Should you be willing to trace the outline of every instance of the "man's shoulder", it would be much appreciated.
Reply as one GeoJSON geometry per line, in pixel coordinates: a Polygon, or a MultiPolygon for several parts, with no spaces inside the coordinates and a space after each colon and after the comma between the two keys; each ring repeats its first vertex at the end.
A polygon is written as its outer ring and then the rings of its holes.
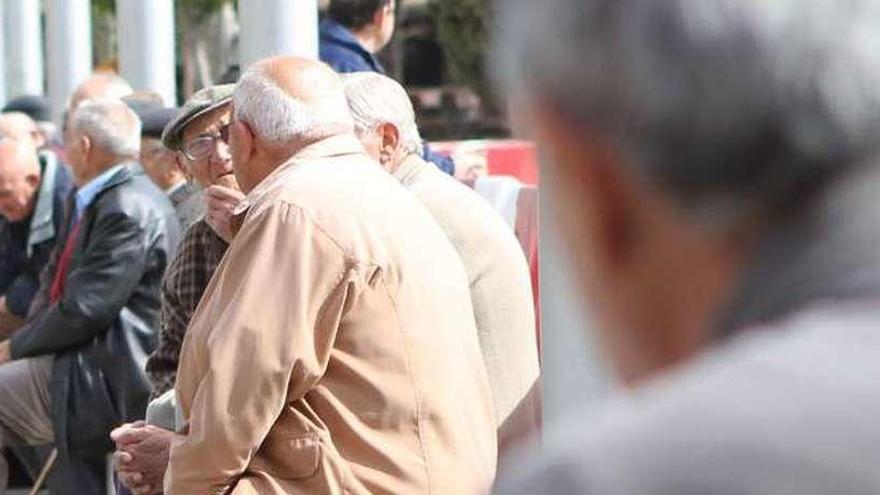
{"type": "Polygon", "coordinates": [[[743,336],[689,365],[632,393],[616,396],[598,411],[577,414],[547,434],[543,456],[501,483],[500,493],[524,494],[537,487],[541,493],[808,493],[875,493],[880,491],[880,425],[873,419],[880,404],[880,392],[875,385],[880,366],[876,356],[880,343],[876,330],[880,321],[879,308],[841,306],[812,310],[743,336]]]}

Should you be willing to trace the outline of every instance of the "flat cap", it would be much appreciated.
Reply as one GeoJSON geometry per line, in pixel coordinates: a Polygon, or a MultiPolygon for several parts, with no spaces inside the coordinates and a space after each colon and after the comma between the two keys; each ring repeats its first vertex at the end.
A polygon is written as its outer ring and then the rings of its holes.
{"type": "Polygon", "coordinates": [[[197,92],[185,103],[177,117],[167,124],[162,135],[162,141],[165,147],[171,150],[180,151],[183,144],[183,132],[186,126],[200,117],[230,102],[233,94],[235,84],[225,84],[205,88],[197,92]]]}
{"type": "Polygon", "coordinates": [[[51,121],[50,109],[47,99],[41,96],[35,95],[23,95],[15,98],[9,101],[2,109],[2,113],[11,112],[20,112],[27,115],[36,122],[44,122],[51,121]]]}
{"type": "Polygon", "coordinates": [[[160,108],[162,107],[148,110],[139,115],[142,122],[142,130],[141,134],[142,138],[148,138],[161,139],[163,134],[164,128],[171,122],[179,116],[181,112],[181,108],[160,108]]]}

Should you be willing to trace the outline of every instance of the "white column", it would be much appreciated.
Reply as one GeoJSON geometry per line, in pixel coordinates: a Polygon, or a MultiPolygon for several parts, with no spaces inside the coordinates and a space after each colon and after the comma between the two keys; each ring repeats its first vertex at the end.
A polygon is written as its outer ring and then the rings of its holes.
{"type": "Polygon", "coordinates": [[[249,0],[239,4],[240,40],[240,60],[242,71],[256,61],[266,57],[282,54],[295,55],[317,59],[318,55],[318,0],[249,0]]]}
{"type": "Polygon", "coordinates": [[[3,19],[5,19],[3,8],[3,2],[0,0],[0,104],[4,104],[7,100],[7,94],[6,90],[7,84],[7,77],[8,70],[4,48],[4,36],[5,30],[3,24],[3,19]]]}
{"type": "Polygon", "coordinates": [[[44,82],[42,32],[40,20],[40,2],[36,0],[4,0],[3,5],[4,13],[3,22],[5,54],[5,71],[7,95],[12,98],[26,94],[44,94],[44,82]]]}
{"type": "Polygon", "coordinates": [[[93,70],[91,28],[90,0],[46,0],[47,24],[46,22],[49,85],[49,98],[54,118],[57,122],[65,109],[68,99],[77,85],[88,77],[93,70]]]}
{"type": "Polygon", "coordinates": [[[565,251],[565,243],[560,234],[559,219],[564,215],[572,215],[556,199],[557,181],[562,180],[547,167],[542,167],[540,179],[540,230],[539,234],[541,315],[543,344],[542,361],[544,420],[546,424],[551,424],[573,410],[597,400],[608,392],[610,381],[606,366],[602,363],[600,354],[591,335],[590,320],[586,305],[576,286],[570,261],[565,251]]]}
{"type": "Polygon", "coordinates": [[[173,0],[117,0],[117,32],[120,74],[137,90],[150,90],[160,94],[168,105],[176,105],[174,6],[173,0]]]}

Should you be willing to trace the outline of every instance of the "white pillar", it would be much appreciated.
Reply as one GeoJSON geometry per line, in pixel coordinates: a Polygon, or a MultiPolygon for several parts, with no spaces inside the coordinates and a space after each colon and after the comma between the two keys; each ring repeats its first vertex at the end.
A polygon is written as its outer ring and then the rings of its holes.
{"type": "Polygon", "coordinates": [[[92,52],[90,0],[46,0],[47,21],[46,25],[48,56],[49,96],[53,117],[57,122],[65,109],[68,100],[76,86],[90,75],[93,69],[92,52]]]}
{"type": "Polygon", "coordinates": [[[36,0],[4,0],[3,5],[4,13],[3,22],[5,54],[5,71],[7,95],[12,98],[26,94],[44,94],[43,50],[42,39],[42,32],[40,18],[40,2],[36,0]]]}
{"type": "Polygon", "coordinates": [[[240,40],[240,62],[242,71],[256,61],[269,56],[282,54],[295,55],[316,59],[318,55],[318,0],[249,0],[239,4],[240,40]]]}
{"type": "Polygon", "coordinates": [[[137,90],[148,90],[156,92],[162,96],[166,104],[172,106],[176,104],[176,77],[174,15],[174,0],[117,0],[117,33],[120,74],[137,90]]]}
{"type": "Polygon", "coordinates": [[[590,320],[585,301],[576,286],[570,261],[566,253],[558,219],[573,214],[557,202],[558,178],[549,167],[541,167],[540,182],[540,219],[539,223],[540,283],[541,314],[543,343],[542,350],[542,363],[544,418],[545,424],[551,424],[572,411],[601,398],[610,388],[610,379],[595,342],[591,335],[590,320]]]}
{"type": "Polygon", "coordinates": [[[7,100],[7,94],[6,90],[7,84],[7,78],[8,68],[6,62],[6,58],[4,50],[4,36],[5,30],[2,22],[5,18],[3,10],[3,2],[0,0],[0,104],[4,104],[7,100]]]}

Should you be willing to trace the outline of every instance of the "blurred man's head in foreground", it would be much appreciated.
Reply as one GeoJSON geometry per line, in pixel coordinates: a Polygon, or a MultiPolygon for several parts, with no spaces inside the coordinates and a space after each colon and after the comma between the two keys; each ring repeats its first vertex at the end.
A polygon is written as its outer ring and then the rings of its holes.
{"type": "Polygon", "coordinates": [[[499,2],[498,72],[507,88],[516,118],[528,125],[541,146],[547,169],[541,186],[551,188],[566,214],[560,221],[582,289],[598,317],[602,340],[621,379],[633,383],[682,361],[704,346],[734,293],[760,240],[805,208],[835,180],[875,158],[880,120],[880,41],[877,31],[880,2],[870,1],[634,0],[561,0],[548,3],[529,0],[499,2]]]}

